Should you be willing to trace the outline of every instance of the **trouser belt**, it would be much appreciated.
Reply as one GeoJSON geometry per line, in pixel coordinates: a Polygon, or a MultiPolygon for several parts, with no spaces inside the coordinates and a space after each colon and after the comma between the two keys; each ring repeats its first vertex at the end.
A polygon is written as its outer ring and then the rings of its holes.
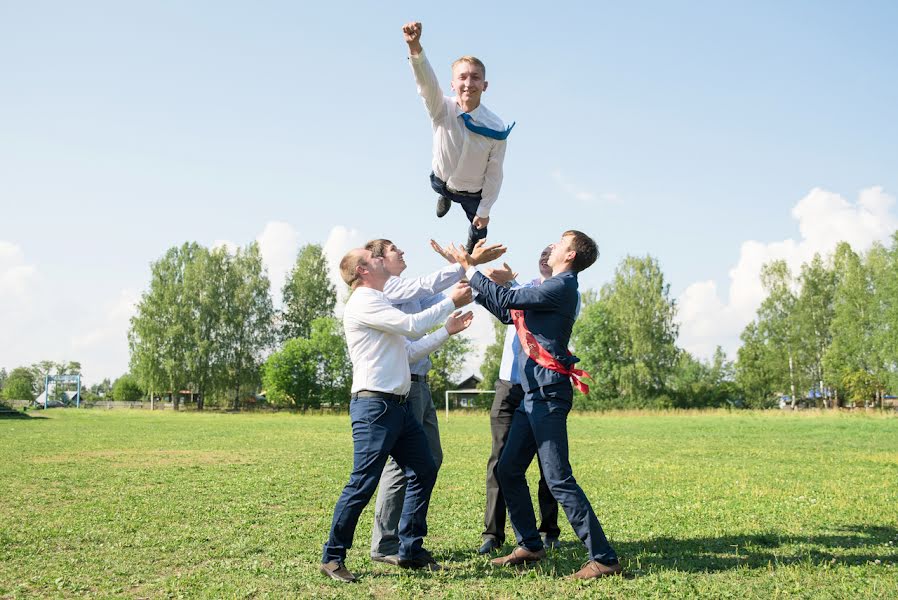
{"type": "Polygon", "coordinates": [[[365,390],[361,390],[351,394],[351,399],[353,400],[361,398],[379,398],[396,402],[402,405],[407,400],[407,395],[394,394],[385,392],[365,390]]]}
{"type": "Polygon", "coordinates": [[[427,380],[427,375],[420,375],[412,374],[411,377],[411,381],[416,382],[421,382],[425,383],[429,380],[427,380]]]}

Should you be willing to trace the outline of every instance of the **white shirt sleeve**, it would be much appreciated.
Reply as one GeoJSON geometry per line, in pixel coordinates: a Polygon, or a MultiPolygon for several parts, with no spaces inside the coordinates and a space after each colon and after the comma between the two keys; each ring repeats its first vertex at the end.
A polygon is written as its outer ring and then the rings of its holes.
{"type": "Polygon", "coordinates": [[[371,302],[366,304],[359,310],[352,311],[352,318],[362,325],[385,332],[413,338],[419,338],[438,325],[454,310],[454,303],[451,299],[447,298],[434,306],[415,314],[407,314],[394,307],[385,300],[378,302],[371,302]]]}
{"type": "Polygon", "coordinates": [[[414,300],[420,300],[434,295],[448,288],[459,281],[463,274],[463,270],[459,264],[451,264],[431,274],[417,278],[403,278],[396,276],[391,277],[384,285],[384,294],[389,301],[394,304],[400,304],[414,300]]]}
{"type": "Polygon", "coordinates": [[[493,146],[488,159],[481,196],[481,200],[477,210],[477,216],[483,218],[489,216],[491,207],[497,199],[503,180],[503,167],[507,144],[505,140],[502,140],[493,146]]]}
{"type": "Polygon", "coordinates": [[[437,330],[415,341],[406,340],[406,348],[408,355],[409,363],[413,363],[427,356],[433,352],[449,338],[449,334],[445,327],[442,327],[437,330]]]}
{"type": "Polygon", "coordinates": [[[428,112],[433,122],[438,123],[444,121],[448,115],[448,111],[444,95],[440,87],[439,82],[423,50],[417,55],[408,57],[416,82],[419,94],[423,99],[428,112]]]}

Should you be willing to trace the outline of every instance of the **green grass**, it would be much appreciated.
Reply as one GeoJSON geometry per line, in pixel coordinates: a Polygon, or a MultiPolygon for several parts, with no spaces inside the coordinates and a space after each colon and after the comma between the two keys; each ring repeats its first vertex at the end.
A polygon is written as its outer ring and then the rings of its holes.
{"type": "Polygon", "coordinates": [[[586,583],[564,580],[584,561],[584,549],[566,525],[562,532],[563,547],[533,570],[494,569],[478,554],[484,498],[484,471],[490,441],[487,415],[455,415],[441,423],[445,458],[431,505],[427,545],[450,570],[439,574],[403,572],[368,560],[373,501],[363,514],[347,564],[363,580],[352,586],[331,582],[317,571],[334,504],[351,468],[351,441],[348,416],[223,414],[55,409],[31,419],[0,420],[0,597],[407,597],[440,598],[494,597],[721,598],[898,598],[898,418],[880,415],[740,413],[572,415],[570,429],[573,467],[630,576],[586,583]]]}

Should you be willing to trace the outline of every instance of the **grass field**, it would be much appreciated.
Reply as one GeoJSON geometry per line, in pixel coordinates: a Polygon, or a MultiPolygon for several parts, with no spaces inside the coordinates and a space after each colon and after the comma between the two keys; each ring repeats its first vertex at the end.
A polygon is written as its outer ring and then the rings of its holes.
{"type": "Polygon", "coordinates": [[[351,440],[347,416],[222,414],[56,409],[30,419],[0,420],[0,597],[391,597],[668,598],[719,597],[898,598],[898,417],[873,415],[753,413],[572,415],[570,426],[573,467],[630,576],[586,583],[564,580],[584,562],[583,547],[566,526],[562,546],[537,568],[522,570],[493,569],[478,555],[484,498],[484,469],[490,442],[487,415],[453,415],[442,426],[445,459],[431,506],[427,545],[450,570],[439,574],[403,572],[368,560],[373,501],[363,515],[347,564],[363,580],[351,586],[327,580],[317,571],[334,504],[351,468],[351,440]]]}

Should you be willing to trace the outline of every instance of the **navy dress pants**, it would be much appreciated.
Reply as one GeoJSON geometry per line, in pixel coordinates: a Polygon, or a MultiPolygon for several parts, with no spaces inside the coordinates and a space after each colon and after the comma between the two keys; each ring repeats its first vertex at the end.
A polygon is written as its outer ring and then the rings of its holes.
{"type": "Polygon", "coordinates": [[[387,459],[390,455],[407,476],[407,486],[399,526],[399,557],[403,559],[415,559],[422,553],[423,539],[427,533],[426,518],[432,491],[437,477],[437,470],[423,429],[406,405],[390,400],[375,397],[353,399],[350,405],[354,451],[353,467],[348,481],[337,502],[328,539],[323,548],[322,563],[333,561],[345,562],[347,550],[351,548],[357,523],[361,513],[375,492],[387,459]]]}
{"type": "Polygon", "coordinates": [[[461,205],[469,222],[471,223],[468,234],[468,239],[467,244],[470,250],[476,242],[487,237],[487,228],[479,229],[473,225],[473,220],[482,198],[480,192],[468,193],[470,192],[453,192],[446,187],[447,184],[431,173],[430,178],[432,188],[437,194],[461,205]]]}
{"type": "Polygon", "coordinates": [[[532,551],[539,551],[543,546],[537,527],[526,478],[526,472],[534,457],[538,456],[549,490],[562,507],[575,533],[586,546],[590,559],[609,565],[618,563],[618,557],[608,541],[586,495],[575,480],[569,461],[567,417],[572,405],[573,390],[568,382],[539,388],[527,393],[514,415],[506,444],[497,466],[497,472],[518,544],[532,551]]]}

